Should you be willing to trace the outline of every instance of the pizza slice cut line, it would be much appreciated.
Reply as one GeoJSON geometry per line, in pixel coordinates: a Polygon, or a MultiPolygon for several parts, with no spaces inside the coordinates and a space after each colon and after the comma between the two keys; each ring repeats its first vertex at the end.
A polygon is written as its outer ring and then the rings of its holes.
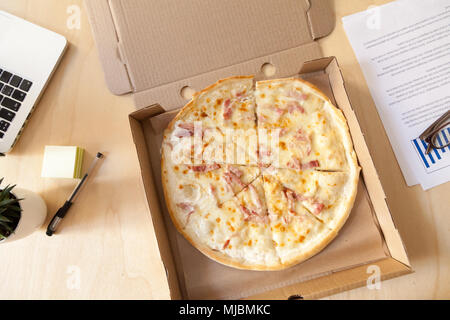
{"type": "MultiPolygon", "coordinates": [[[[261,176],[259,167],[251,167],[231,165],[200,165],[186,166],[184,170],[190,169],[194,174],[194,178],[202,179],[202,175],[207,175],[212,177],[212,182],[216,182],[215,179],[219,178],[218,183],[209,183],[209,188],[196,184],[193,178],[183,180],[178,187],[181,190],[190,190],[194,189],[196,191],[187,191],[191,194],[196,192],[198,196],[191,196],[187,199],[176,203],[176,207],[184,214],[184,221],[180,224],[184,230],[189,223],[193,214],[198,211],[204,211],[199,207],[198,202],[204,203],[206,197],[213,202],[208,207],[215,206],[221,208],[224,203],[239,196],[250,185],[261,176]],[[218,197],[219,189],[230,188],[222,191],[221,197],[218,197]],[[219,184],[221,181],[222,185],[219,184]]],[[[183,168],[177,170],[183,170],[183,168]]]]}
{"type": "MultiPolygon", "coordinates": [[[[265,233],[265,246],[274,251],[276,259],[280,262],[280,258],[276,253],[275,246],[275,242],[273,241],[272,232],[270,228],[270,219],[267,204],[264,186],[263,176],[262,174],[250,184],[236,197],[240,203],[239,208],[241,211],[243,219],[243,229],[251,231],[260,230],[265,233]]],[[[249,247],[257,244],[258,239],[254,240],[250,239],[244,244],[249,247]]]]}
{"type": "Polygon", "coordinates": [[[263,170],[263,176],[269,176],[278,181],[282,185],[284,197],[291,208],[295,202],[300,205],[314,218],[327,225],[328,228],[335,229],[346,221],[351,209],[347,203],[353,203],[357,192],[352,187],[357,184],[360,169],[356,168],[354,172],[326,172],[314,170],[310,170],[299,172],[288,169],[279,169],[263,170]]]}
{"type": "Polygon", "coordinates": [[[208,198],[213,199],[215,204],[220,207],[225,202],[231,199],[237,195],[250,184],[260,176],[260,169],[257,167],[252,167],[233,165],[203,164],[201,165],[193,165],[175,166],[174,171],[178,173],[178,185],[175,192],[184,193],[186,197],[180,196],[182,201],[177,202],[176,206],[189,215],[195,210],[196,202],[208,198]]]}
{"type": "Polygon", "coordinates": [[[343,171],[348,170],[348,162],[353,162],[353,159],[346,159],[346,151],[341,145],[340,138],[343,133],[342,139],[346,139],[347,132],[336,131],[332,128],[341,125],[344,120],[340,111],[335,108],[323,94],[317,93],[315,88],[307,85],[300,79],[277,79],[258,82],[255,93],[258,131],[279,129],[280,134],[274,146],[259,140],[260,158],[269,158],[262,161],[266,166],[271,164],[280,168],[288,168],[298,170],[316,169],[343,171]],[[289,115],[280,119],[279,114],[289,115]],[[288,110],[297,112],[287,112],[288,110]]]}
{"type": "Polygon", "coordinates": [[[268,204],[272,239],[278,255],[284,267],[289,267],[309,258],[322,249],[334,236],[335,232],[323,222],[303,207],[299,201],[291,202],[288,199],[290,196],[285,187],[275,177],[262,174],[264,175],[264,187],[268,204]]]}
{"type": "Polygon", "coordinates": [[[219,210],[208,212],[206,215],[196,214],[193,219],[193,224],[187,225],[187,228],[198,230],[207,225],[208,229],[202,239],[208,238],[207,242],[214,252],[236,257],[236,259],[240,259],[244,265],[249,261],[260,266],[261,271],[274,265],[279,265],[280,261],[275,249],[267,219],[267,208],[265,202],[264,190],[262,186],[262,177],[258,177],[231,200],[227,201],[219,210]],[[242,256],[242,252],[246,253],[242,256]]]}

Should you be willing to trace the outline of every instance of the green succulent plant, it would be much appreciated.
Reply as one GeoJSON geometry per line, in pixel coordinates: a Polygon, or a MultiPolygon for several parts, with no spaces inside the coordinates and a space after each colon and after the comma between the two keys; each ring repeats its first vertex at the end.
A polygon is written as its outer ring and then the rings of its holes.
{"type": "MultiPolygon", "coordinates": [[[[5,239],[13,233],[17,226],[21,216],[21,209],[19,203],[22,199],[17,199],[12,193],[13,188],[14,190],[15,185],[9,185],[2,189],[0,187],[0,241],[5,239]]],[[[3,179],[2,177],[0,180],[0,186],[2,185],[3,179]]]]}

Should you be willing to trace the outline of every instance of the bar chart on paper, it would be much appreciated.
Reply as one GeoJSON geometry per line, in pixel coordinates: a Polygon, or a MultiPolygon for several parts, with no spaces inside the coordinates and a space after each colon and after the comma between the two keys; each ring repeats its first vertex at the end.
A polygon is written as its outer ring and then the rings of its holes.
{"type": "MultiPolygon", "coordinates": [[[[432,149],[430,153],[426,155],[427,146],[428,146],[426,142],[418,138],[412,141],[413,146],[417,152],[417,154],[424,168],[427,173],[431,173],[442,169],[450,166],[450,146],[440,149],[432,149]]],[[[450,128],[446,128],[439,133],[437,137],[437,141],[440,147],[448,144],[450,140],[450,128]]]]}

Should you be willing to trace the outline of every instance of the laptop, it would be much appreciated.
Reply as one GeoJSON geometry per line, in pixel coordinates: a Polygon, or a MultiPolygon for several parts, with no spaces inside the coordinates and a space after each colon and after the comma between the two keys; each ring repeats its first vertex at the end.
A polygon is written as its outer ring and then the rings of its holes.
{"type": "Polygon", "coordinates": [[[0,10],[0,155],[10,151],[16,142],[42,93],[61,58],[67,46],[67,40],[62,36],[0,10]]]}

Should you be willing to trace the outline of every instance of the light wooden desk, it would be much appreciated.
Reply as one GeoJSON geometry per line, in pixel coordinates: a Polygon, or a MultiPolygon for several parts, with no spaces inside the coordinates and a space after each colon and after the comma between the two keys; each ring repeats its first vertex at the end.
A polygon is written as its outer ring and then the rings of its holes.
{"type": "MultiPolygon", "coordinates": [[[[106,159],[95,178],[64,221],[60,233],[51,238],[47,237],[43,228],[26,239],[0,246],[0,299],[130,299],[168,299],[168,290],[141,184],[137,159],[129,128],[127,115],[133,110],[131,96],[117,97],[109,93],[106,87],[82,0],[1,0],[0,8],[62,34],[68,38],[70,47],[14,151],[5,158],[0,158],[0,176],[5,176],[7,181],[38,192],[45,198],[49,211],[48,219],[64,201],[74,186],[75,181],[43,179],[40,175],[44,145],[77,145],[85,148],[88,154],[84,162],[88,164],[97,151],[105,152],[106,159]],[[72,4],[81,7],[81,29],[67,28],[68,9],[72,4]]],[[[335,31],[328,37],[320,41],[325,55],[335,55],[340,63],[351,99],[358,116],[388,198],[393,217],[405,242],[415,273],[384,282],[380,290],[358,289],[336,295],[330,298],[370,299],[375,298],[450,298],[450,182],[424,193],[420,187],[407,188],[357,62],[342,28],[340,17],[365,9],[370,5],[383,3],[389,1],[337,0],[334,5],[338,19],[335,31]]]]}

